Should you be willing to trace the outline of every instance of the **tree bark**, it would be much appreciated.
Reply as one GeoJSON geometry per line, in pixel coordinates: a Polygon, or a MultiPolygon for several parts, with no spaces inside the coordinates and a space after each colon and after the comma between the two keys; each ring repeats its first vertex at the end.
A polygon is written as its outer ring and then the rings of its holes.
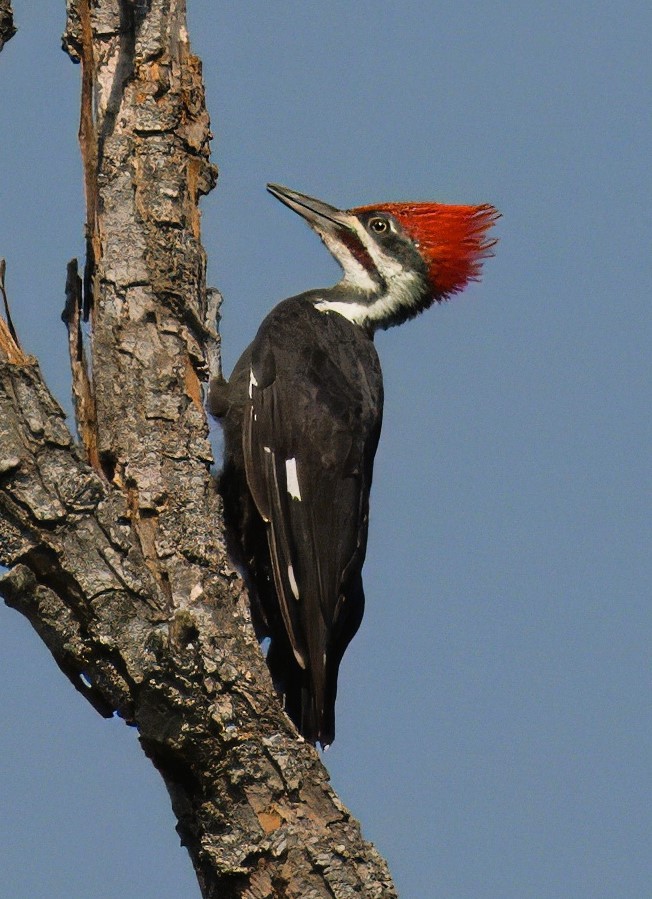
{"type": "Polygon", "coordinates": [[[219,497],[213,479],[202,383],[219,365],[219,338],[215,328],[220,296],[205,285],[205,256],[200,240],[199,197],[213,188],[217,173],[209,158],[209,129],[199,60],[190,53],[183,0],[69,0],[64,47],[82,67],[80,138],[85,180],[87,257],[82,278],[74,261],[68,265],[64,319],[68,328],[78,440],[66,428],[63,413],[46,388],[36,361],[25,354],[0,318],[0,562],[11,570],[0,581],[5,601],[29,619],[72,684],[106,717],[116,713],[137,727],[144,750],[162,774],[170,794],[180,836],[191,854],[203,897],[395,897],[388,868],[332,790],[316,750],[300,738],[279,704],[252,629],[244,586],[226,555],[219,497]],[[90,320],[90,344],[83,343],[82,319],[90,320]]]}
{"type": "Polygon", "coordinates": [[[0,0],[0,52],[6,43],[13,37],[16,32],[13,19],[13,14],[11,0],[0,0]]]}

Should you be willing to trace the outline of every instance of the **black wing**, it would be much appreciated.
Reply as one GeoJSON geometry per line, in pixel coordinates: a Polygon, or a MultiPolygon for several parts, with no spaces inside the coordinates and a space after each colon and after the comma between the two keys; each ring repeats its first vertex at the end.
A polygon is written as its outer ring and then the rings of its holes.
{"type": "Polygon", "coordinates": [[[382,378],[375,347],[363,331],[336,313],[326,314],[316,311],[311,302],[297,298],[281,304],[267,317],[250,348],[248,388],[243,421],[243,446],[246,480],[258,511],[266,525],[271,566],[282,624],[303,683],[300,727],[308,739],[326,744],[332,742],[337,673],[343,652],[360,624],[364,605],[361,571],[366,549],[369,492],[382,415],[382,378]]]}

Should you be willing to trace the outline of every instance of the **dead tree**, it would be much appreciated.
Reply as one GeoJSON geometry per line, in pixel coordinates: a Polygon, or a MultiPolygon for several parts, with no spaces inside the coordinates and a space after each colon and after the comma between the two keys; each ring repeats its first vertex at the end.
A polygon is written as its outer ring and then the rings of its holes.
{"type": "MultiPolygon", "coordinates": [[[[23,352],[9,320],[0,322],[0,562],[10,569],[0,583],[5,601],[28,618],[71,683],[106,717],[116,713],[138,730],[142,746],[167,783],[181,841],[188,847],[204,897],[395,897],[387,867],[332,790],[316,750],[300,739],[279,704],[252,629],[243,583],[227,558],[202,395],[209,367],[219,366],[219,337],[214,327],[220,296],[206,287],[198,202],[216,183],[216,171],[209,158],[209,129],[199,60],[190,51],[183,0],[69,0],[64,48],[81,66],[80,140],[86,189],[86,262],[80,275],[75,260],[68,265],[64,318],[68,333],[78,440],[69,433],[61,410],[45,386],[36,360],[23,352]],[[83,340],[82,320],[89,320],[90,341],[83,340]]],[[[9,3],[1,2],[4,40],[13,32],[9,3]]]]}

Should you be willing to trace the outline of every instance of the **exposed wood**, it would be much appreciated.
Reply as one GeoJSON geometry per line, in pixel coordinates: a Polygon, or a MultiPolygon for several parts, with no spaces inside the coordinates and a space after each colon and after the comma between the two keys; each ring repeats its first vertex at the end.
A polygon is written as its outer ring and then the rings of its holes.
{"type": "Polygon", "coordinates": [[[198,198],[213,188],[217,174],[209,158],[209,129],[199,60],[189,51],[184,0],[70,0],[65,45],[74,59],[83,61],[80,139],[85,171],[89,249],[82,292],[76,266],[69,266],[66,311],[80,449],[66,428],[63,414],[45,387],[37,363],[21,353],[7,328],[0,329],[0,562],[11,570],[0,582],[0,593],[32,622],[64,673],[103,715],[118,714],[138,728],[142,745],[166,781],[183,843],[189,848],[203,897],[395,897],[386,865],[333,792],[316,750],[300,739],[279,704],[252,630],[244,585],[226,556],[219,499],[210,470],[212,460],[202,396],[208,369],[219,372],[219,339],[214,326],[221,297],[205,285],[205,256],[200,240],[198,198]],[[81,325],[82,293],[90,311],[90,341],[85,347],[81,325]]]}
{"type": "Polygon", "coordinates": [[[99,258],[100,248],[98,229],[98,187],[97,183],[98,163],[98,137],[96,129],[94,104],[95,100],[95,52],[91,11],[91,0],[79,0],[76,6],[81,35],[79,60],[82,68],[81,87],[80,121],[78,134],[84,174],[84,182],[86,205],[86,262],[84,274],[83,318],[87,320],[92,309],[93,293],[93,278],[96,271],[96,262],[99,258]]]}
{"type": "Polygon", "coordinates": [[[22,364],[29,360],[23,352],[12,320],[5,282],[6,272],[6,263],[5,259],[0,259],[0,295],[2,296],[5,318],[0,315],[0,359],[6,359],[15,364],[22,364]]]}
{"type": "Polygon", "coordinates": [[[85,449],[86,458],[97,472],[101,470],[97,448],[97,420],[94,394],[88,371],[88,365],[82,330],[82,282],[79,276],[77,260],[73,259],[68,263],[66,283],[66,300],[62,318],[68,330],[69,351],[72,379],[72,389],[78,435],[85,449]]]}

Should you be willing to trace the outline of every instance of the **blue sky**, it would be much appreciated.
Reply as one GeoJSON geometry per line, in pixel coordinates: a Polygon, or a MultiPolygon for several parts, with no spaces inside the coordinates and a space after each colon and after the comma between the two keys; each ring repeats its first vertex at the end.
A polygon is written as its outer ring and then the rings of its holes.
{"type": "MultiPolygon", "coordinates": [[[[225,369],[230,369],[268,309],[285,295],[334,282],[339,270],[302,222],[265,193],[266,180],[276,181],[342,206],[409,199],[494,203],[502,212],[496,258],[486,261],[483,280],[453,301],[377,338],[388,396],[373,489],[365,620],[344,661],[340,679],[337,740],[325,758],[335,787],[387,859],[403,899],[639,899],[652,883],[652,722],[650,564],[650,320],[652,196],[650,166],[651,7],[643,3],[330,2],[224,3],[189,0],[192,44],[203,60],[220,182],[203,204],[203,237],[210,259],[208,280],[225,294],[223,326],[225,369]]],[[[103,720],[72,690],[26,623],[12,610],[0,607],[0,871],[0,897],[167,898],[198,895],[191,866],[175,835],[167,794],[127,727],[103,720]]],[[[64,3],[32,4],[15,0],[19,33],[0,55],[0,255],[6,257],[14,316],[27,350],[39,356],[49,385],[69,409],[65,328],[60,322],[67,259],[83,253],[81,175],[76,139],[79,72],[59,50],[64,3]]]]}

